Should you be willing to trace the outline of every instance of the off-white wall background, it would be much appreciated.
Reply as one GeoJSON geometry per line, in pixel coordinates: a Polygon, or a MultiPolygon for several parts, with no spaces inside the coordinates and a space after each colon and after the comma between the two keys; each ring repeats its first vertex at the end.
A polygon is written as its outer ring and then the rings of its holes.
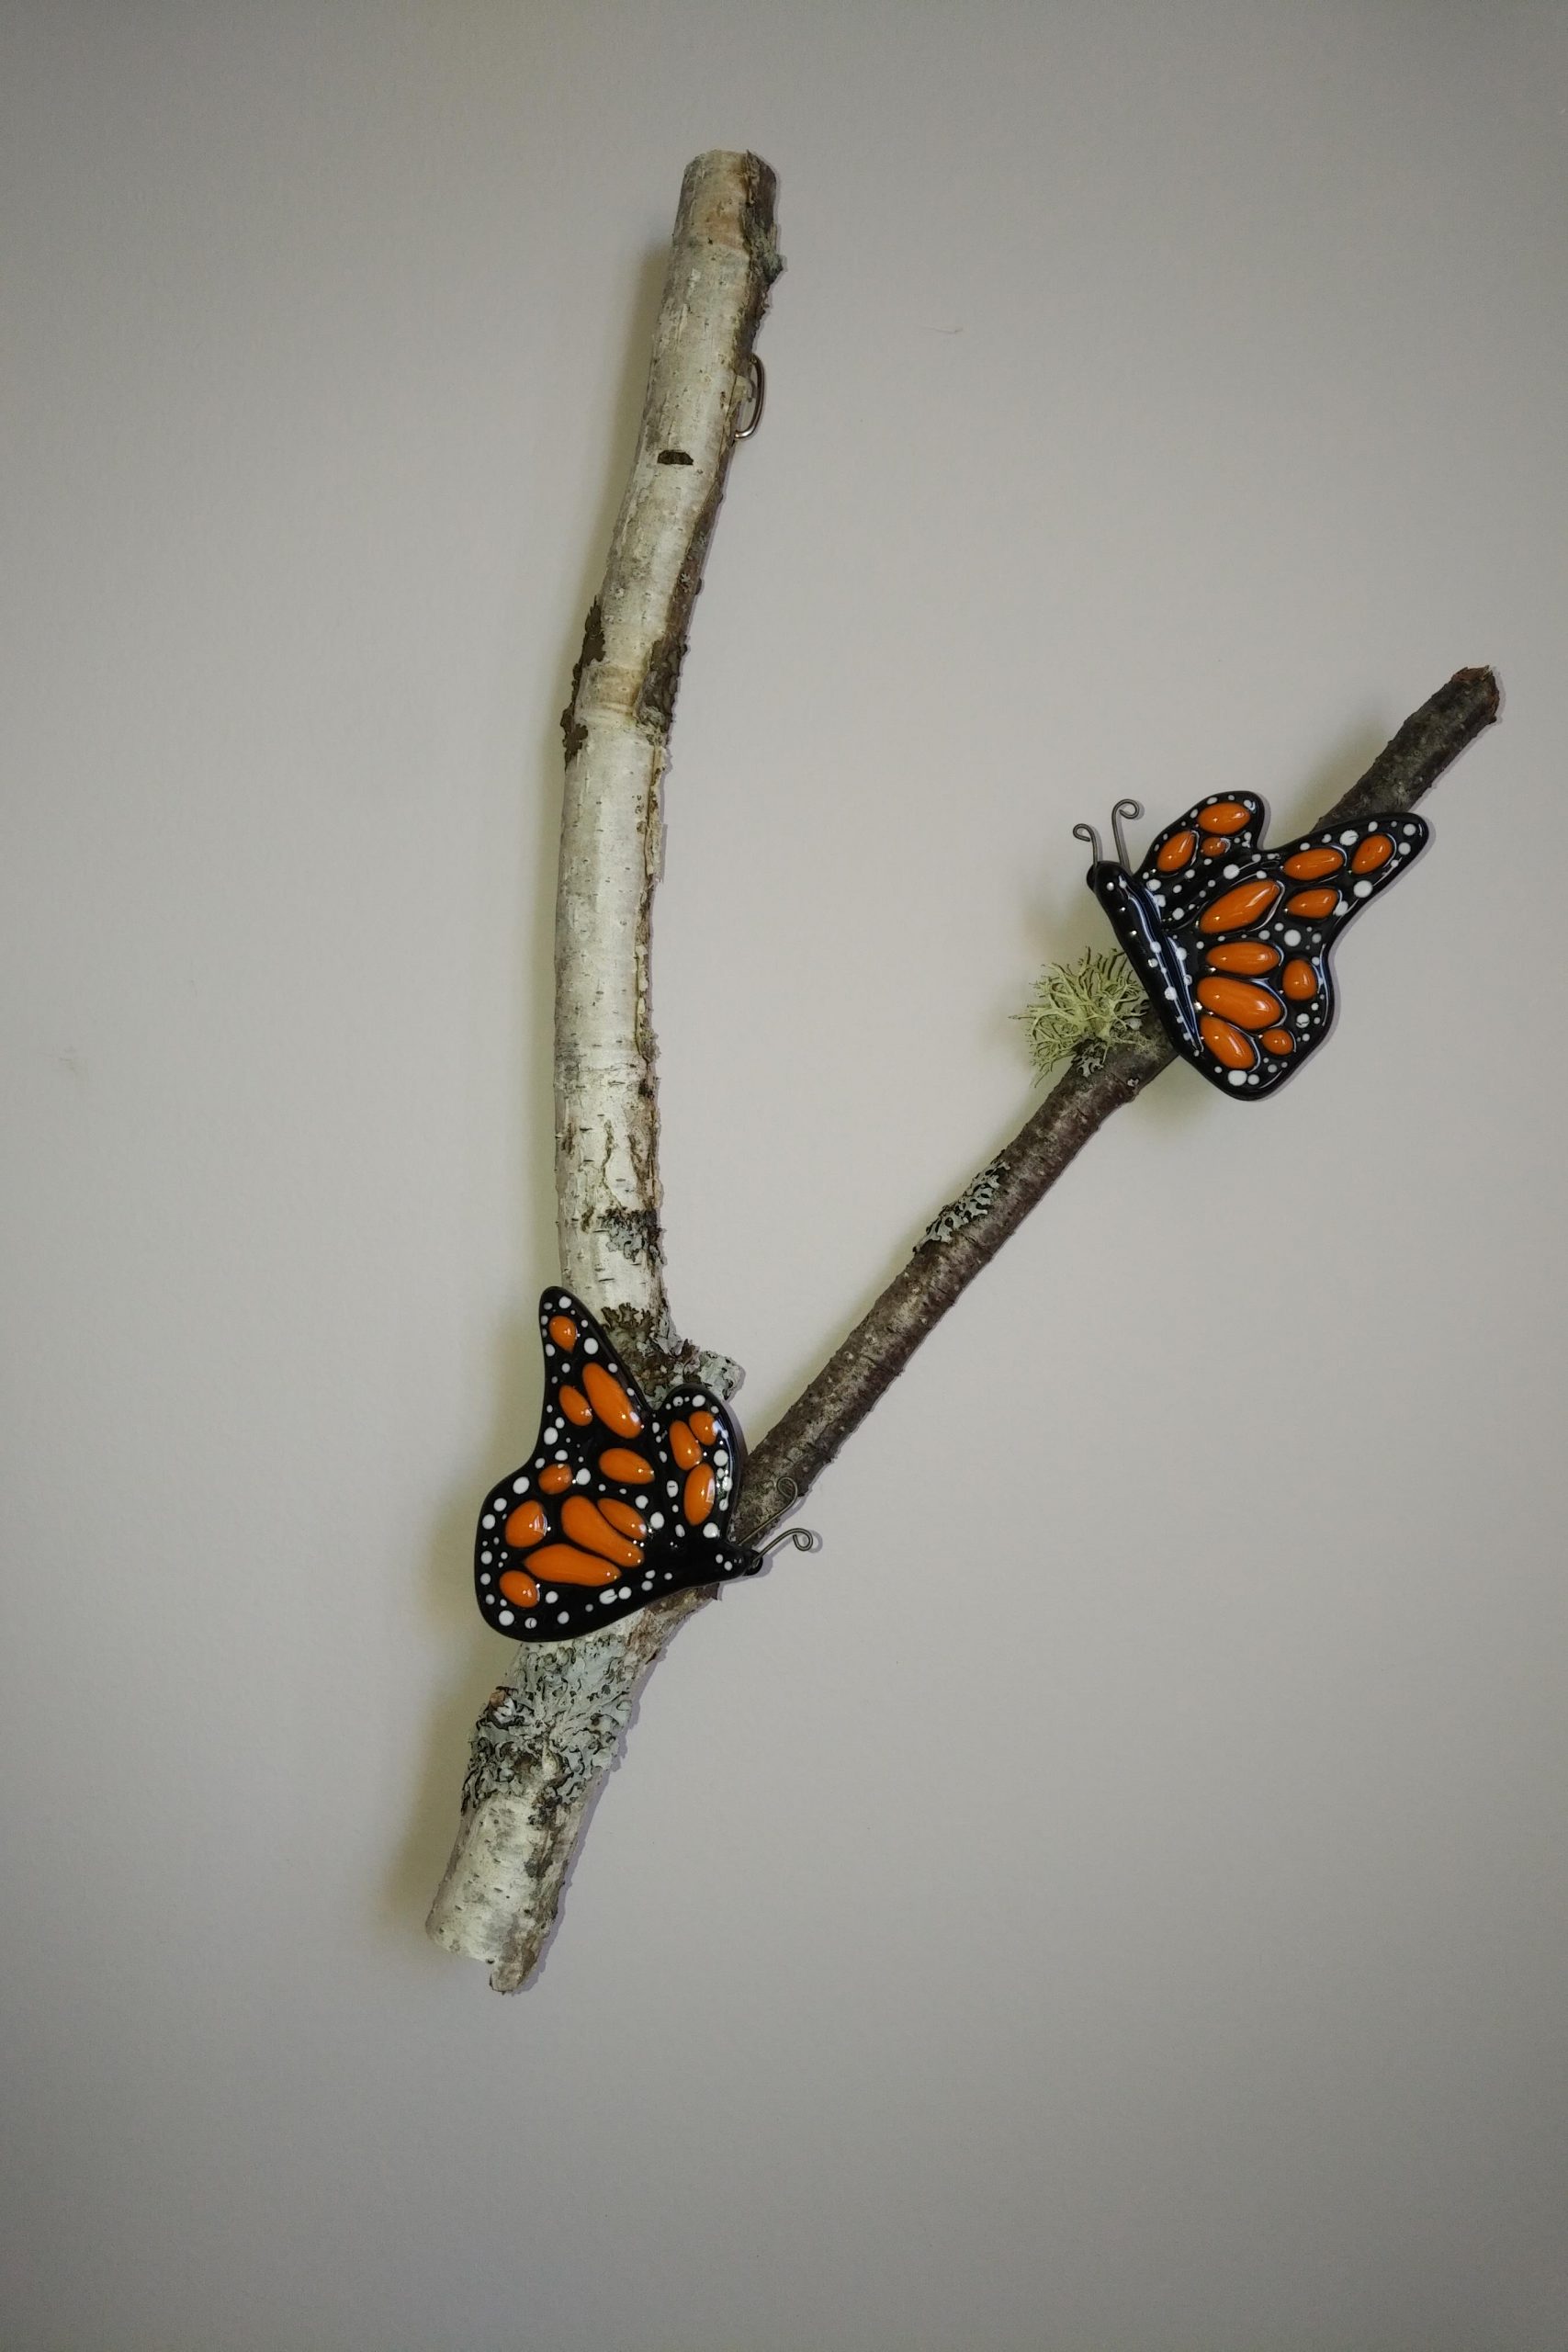
{"type": "Polygon", "coordinates": [[[1562,1541],[1564,744],[1567,17],[1551,6],[133,6],[39,4],[6,14],[6,1330],[7,2344],[18,2352],[1530,2352],[1568,2343],[1563,1982],[1568,1595],[1562,1541]],[[767,421],[736,464],[682,690],[657,967],[672,1280],[685,1328],[750,1366],[741,1408],[760,1430],[1032,1098],[1011,1012],[1042,961],[1104,937],[1068,828],[1132,791],[1161,816],[1213,786],[1261,787],[1283,827],[1308,819],[1456,665],[1495,662],[1507,709],[1432,800],[1434,852],[1345,948],[1337,1040],[1277,1104],[1233,1111],[1185,1071],[1113,1123],[930,1345],[812,1499],[829,1549],[706,1611],[661,1667],[594,1826],[544,1980],[510,2004],[422,1938],[477,1709],[503,1659],[468,1600],[468,1531],[483,1481],[534,1432],[533,1296],[551,1273],[547,988],[560,704],[622,479],[681,168],[707,145],[751,144],[779,169],[787,271],[766,329],[767,421]]]}

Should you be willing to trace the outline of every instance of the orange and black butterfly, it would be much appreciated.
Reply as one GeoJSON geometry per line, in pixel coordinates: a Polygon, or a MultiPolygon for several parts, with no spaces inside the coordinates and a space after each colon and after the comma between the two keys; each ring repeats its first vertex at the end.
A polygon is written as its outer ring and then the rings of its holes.
{"type": "Polygon", "coordinates": [[[673,1591],[754,1573],[763,1565],[763,1553],[737,1548],[729,1537],[744,1460],[743,1441],[721,1400],[699,1384],[682,1389],[660,1411],[652,1408],[599,1324],[571,1294],[558,1288],[543,1295],[539,1318],[545,1362],[545,1397],[538,1442],[527,1464],[492,1487],[482,1507],[476,1542],[476,1595],[487,1623],[516,1641],[548,1642],[569,1639],[617,1620],[673,1591]]]}
{"type": "Polygon", "coordinates": [[[1259,846],[1268,814],[1260,798],[1238,792],[1202,799],[1158,834],[1135,871],[1130,865],[1121,820],[1144,813],[1136,801],[1118,801],[1111,816],[1118,858],[1107,861],[1093,828],[1075,826],[1075,836],[1092,843],[1094,860],[1088,877],[1173,1045],[1209,1081],[1246,1101],[1281,1085],[1328,1034],[1337,1004],[1329,957],[1351,919],[1408,868],[1430,838],[1424,820],[1405,812],[1335,823],[1274,850],[1259,846]]]}

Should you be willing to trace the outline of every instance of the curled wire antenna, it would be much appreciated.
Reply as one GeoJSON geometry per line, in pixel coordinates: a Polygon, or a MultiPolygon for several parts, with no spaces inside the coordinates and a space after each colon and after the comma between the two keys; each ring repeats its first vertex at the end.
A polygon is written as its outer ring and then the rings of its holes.
{"type": "Polygon", "coordinates": [[[1132,798],[1121,798],[1114,805],[1111,816],[1112,829],[1120,862],[1125,869],[1132,870],[1133,862],[1124,835],[1122,820],[1126,818],[1136,820],[1144,816],[1143,805],[1132,798]]]}
{"type": "Polygon", "coordinates": [[[1101,841],[1097,830],[1087,823],[1077,823],[1072,829],[1074,838],[1091,845],[1093,862],[1097,865],[1103,862],[1103,852],[1101,841]]]}
{"type": "Polygon", "coordinates": [[[805,1553],[816,1553],[823,1548],[822,1538],[818,1532],[798,1525],[780,1530],[757,1547],[759,1556],[763,1557],[786,1544],[792,1544],[796,1550],[805,1553]]]}
{"type": "MultiPolygon", "coordinates": [[[[754,1547],[759,1559],[764,1558],[772,1552],[787,1544],[801,1553],[814,1553],[822,1549],[822,1538],[817,1532],[802,1527],[788,1527],[780,1530],[754,1547]]],[[[783,1517],[794,1509],[800,1498],[798,1487],[791,1478],[782,1481],[790,1488],[788,1498],[782,1506],[779,1516],[783,1517]]]]}

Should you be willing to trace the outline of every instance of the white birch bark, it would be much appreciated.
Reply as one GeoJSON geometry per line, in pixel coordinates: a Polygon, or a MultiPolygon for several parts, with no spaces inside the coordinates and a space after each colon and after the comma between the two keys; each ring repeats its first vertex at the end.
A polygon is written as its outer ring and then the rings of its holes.
{"type": "MultiPolygon", "coordinates": [[[[567,755],[556,930],[556,1176],[560,1279],[596,1311],[654,1400],[691,1371],[727,1396],[739,1378],[733,1364],[682,1343],[669,1311],[660,1231],[655,1046],[649,994],[651,905],[662,855],[661,786],[685,637],[749,386],[748,359],[779,262],[773,232],[774,175],[756,156],[713,152],[694,161],[684,176],[633,468],[563,718],[567,755]]],[[[477,1726],[458,1838],[426,1924],[446,1948],[489,1962],[497,1990],[520,1989],[551,1929],[573,1849],[631,1713],[638,1682],[698,1596],[690,1594],[572,1643],[522,1646],[477,1726]]]]}

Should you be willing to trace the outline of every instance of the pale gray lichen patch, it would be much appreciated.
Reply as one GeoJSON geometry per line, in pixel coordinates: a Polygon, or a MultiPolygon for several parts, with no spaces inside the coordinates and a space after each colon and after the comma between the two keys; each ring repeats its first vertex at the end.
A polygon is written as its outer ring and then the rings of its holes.
{"type": "Polygon", "coordinates": [[[529,1649],[519,1662],[515,1680],[494,1690],[476,1726],[461,1803],[466,1813],[495,1793],[525,1792],[534,1803],[558,1809],[574,1803],[608,1767],[632,1713],[635,1692],[626,1678],[623,1645],[612,1637],[592,1635],[529,1649]]]}
{"type": "Polygon", "coordinates": [[[703,1349],[696,1351],[692,1377],[713,1390],[723,1399],[728,1400],[738,1393],[745,1378],[744,1368],[734,1360],[717,1351],[703,1349]]]}
{"type": "Polygon", "coordinates": [[[1124,956],[1117,949],[1100,954],[1089,950],[1077,963],[1052,965],[1042,973],[1028,1008],[1014,1017],[1025,1023],[1037,1076],[1043,1079],[1060,1061],[1072,1059],[1086,1076],[1101,1069],[1111,1048],[1136,1041],[1150,1009],[1145,989],[1124,956]]]}
{"type": "Polygon", "coordinates": [[[945,1206],[926,1228],[919,1247],[948,1241],[963,1228],[986,1216],[995,1205],[1006,1170],[1006,1159],[999,1157],[976,1174],[955,1201],[945,1206]]]}
{"type": "Polygon", "coordinates": [[[585,1228],[592,1227],[604,1236],[629,1262],[637,1265],[653,1264],[661,1261],[661,1235],[659,1216],[655,1209],[626,1209],[618,1204],[601,1209],[584,1220],[585,1228]]]}

